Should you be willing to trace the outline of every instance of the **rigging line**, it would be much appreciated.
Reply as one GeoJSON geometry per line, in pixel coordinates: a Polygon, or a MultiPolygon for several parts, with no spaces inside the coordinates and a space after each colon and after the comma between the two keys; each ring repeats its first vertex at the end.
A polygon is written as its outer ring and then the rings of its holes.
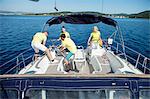
{"type": "Polygon", "coordinates": [[[120,39],[123,50],[124,55],[126,60],[127,60],[127,57],[125,51],[124,40],[122,35],[123,35],[121,31],[119,25],[118,28],[119,32],[118,30],[119,35],[119,39],[120,39]]]}
{"type": "Polygon", "coordinates": [[[55,1],[55,8],[56,6],[56,0],[55,1]]]}
{"type": "Polygon", "coordinates": [[[101,12],[102,14],[103,12],[103,2],[104,4],[103,0],[102,0],[102,4],[101,7],[102,5],[101,12]]]}
{"type": "Polygon", "coordinates": [[[58,10],[56,6],[56,0],[55,1],[55,2],[54,8],[57,12],[58,10]]]}

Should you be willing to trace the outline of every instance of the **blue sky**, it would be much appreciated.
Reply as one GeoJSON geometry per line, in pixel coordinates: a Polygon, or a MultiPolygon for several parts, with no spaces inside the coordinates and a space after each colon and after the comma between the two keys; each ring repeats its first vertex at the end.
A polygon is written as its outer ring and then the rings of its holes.
{"type": "MultiPolygon", "coordinates": [[[[42,13],[43,12],[55,12],[54,8],[54,4],[55,0],[41,0],[38,2],[34,2],[27,0],[0,0],[0,10],[9,11],[13,11],[30,12],[38,12],[42,13]]],[[[150,10],[150,0],[103,0],[103,13],[129,13],[127,14],[134,13],[138,13],[146,10],[150,10]]],[[[102,0],[57,0],[57,8],[61,11],[74,11],[72,12],[81,11],[95,11],[102,12],[102,0]]]]}

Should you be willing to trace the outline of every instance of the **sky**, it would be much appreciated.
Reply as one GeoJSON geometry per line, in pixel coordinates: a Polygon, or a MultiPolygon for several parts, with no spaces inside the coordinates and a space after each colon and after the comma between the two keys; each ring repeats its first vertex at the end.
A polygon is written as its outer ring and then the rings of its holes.
{"type": "MultiPolygon", "coordinates": [[[[83,11],[92,11],[105,13],[109,14],[124,13],[130,14],[134,13],[138,13],[146,10],[150,10],[150,0],[56,0],[57,4],[57,9],[58,7],[59,11],[70,11],[74,12],[83,11]],[[103,8],[102,6],[103,4],[103,8]]],[[[27,12],[42,13],[55,12],[54,8],[55,2],[55,0],[40,0],[39,2],[35,2],[28,0],[0,0],[0,10],[3,11],[23,12],[27,12]]]]}

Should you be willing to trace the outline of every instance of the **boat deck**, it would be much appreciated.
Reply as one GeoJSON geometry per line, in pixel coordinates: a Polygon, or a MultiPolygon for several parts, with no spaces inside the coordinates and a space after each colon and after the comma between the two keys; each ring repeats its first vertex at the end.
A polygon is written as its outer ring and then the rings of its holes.
{"type": "Polygon", "coordinates": [[[127,71],[134,74],[134,69],[129,66],[126,65],[124,61],[120,60],[119,59],[118,57],[111,52],[107,51],[104,55],[100,56],[100,55],[86,56],[83,58],[75,60],[75,56],[71,58],[70,63],[68,66],[65,66],[63,63],[64,57],[61,55],[57,55],[55,59],[58,62],[52,63],[48,60],[48,59],[46,55],[43,56],[39,58],[39,60],[33,64],[34,63],[31,63],[22,70],[21,70],[19,74],[78,74],[82,75],[101,74],[108,74],[113,73],[118,74],[122,74],[122,71],[127,71]],[[65,72],[68,70],[69,70],[69,72],[65,72]]]}
{"type": "Polygon", "coordinates": [[[65,59],[61,56],[60,56],[55,59],[59,61],[56,63],[49,64],[49,65],[45,73],[46,74],[63,74],[67,72],[58,70],[58,68],[60,65],[63,66],[64,70],[70,69],[70,71],[66,73],[71,74],[91,74],[92,68],[90,64],[88,64],[87,60],[86,63],[88,65],[84,66],[85,65],[81,62],[82,63],[77,63],[74,69],[73,68],[72,62],[71,61],[70,65],[66,66],[63,65],[63,61],[61,60],[65,59]]]}

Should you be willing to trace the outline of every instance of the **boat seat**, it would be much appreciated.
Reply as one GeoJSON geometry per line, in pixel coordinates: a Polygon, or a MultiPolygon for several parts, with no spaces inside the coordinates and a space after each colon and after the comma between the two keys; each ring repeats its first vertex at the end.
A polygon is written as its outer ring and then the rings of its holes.
{"type": "Polygon", "coordinates": [[[82,65],[81,71],[82,69],[83,71],[83,66],[86,66],[86,59],[83,46],[77,46],[77,51],[74,56],[74,58],[72,62],[73,68],[74,69],[78,69],[77,65],[76,64],[76,68],[75,68],[75,64],[81,63],[85,65],[82,65]]]}
{"type": "Polygon", "coordinates": [[[59,63],[49,64],[49,66],[46,72],[44,73],[49,74],[63,74],[64,72],[63,62],[64,58],[62,57],[58,57],[60,58],[55,58],[59,61],[57,62],[59,63]]]}
{"type": "Polygon", "coordinates": [[[107,52],[106,55],[108,57],[110,64],[111,67],[113,72],[115,73],[115,72],[124,67],[122,63],[116,58],[116,56],[109,52],[107,52]]]}
{"type": "Polygon", "coordinates": [[[95,55],[91,58],[91,64],[93,68],[94,69],[92,73],[95,74],[106,74],[110,72],[111,72],[110,64],[109,63],[108,59],[101,56],[95,55]]]}
{"type": "Polygon", "coordinates": [[[104,48],[100,48],[96,49],[92,49],[91,52],[91,57],[95,55],[98,56],[103,56],[105,53],[106,52],[104,48]]]}
{"type": "Polygon", "coordinates": [[[47,74],[55,74],[64,73],[62,72],[57,71],[57,65],[55,63],[54,65],[50,65],[47,70],[46,73],[47,74]]]}

